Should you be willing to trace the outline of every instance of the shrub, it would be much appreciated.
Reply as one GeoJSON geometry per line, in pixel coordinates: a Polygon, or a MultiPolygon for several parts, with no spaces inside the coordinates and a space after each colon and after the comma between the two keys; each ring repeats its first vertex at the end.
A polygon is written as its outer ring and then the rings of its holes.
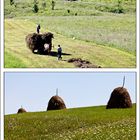
{"type": "Polygon", "coordinates": [[[68,8],[67,12],[70,13],[70,10],[68,8]]]}
{"type": "Polygon", "coordinates": [[[54,10],[55,2],[53,0],[51,4],[52,6],[52,10],[54,10]]]}
{"type": "Polygon", "coordinates": [[[105,5],[99,5],[95,6],[95,9],[103,12],[108,12],[117,13],[121,14],[119,13],[124,13],[125,12],[122,6],[120,4],[118,5],[113,6],[105,5]]]}
{"type": "Polygon", "coordinates": [[[42,4],[42,8],[44,8],[45,10],[46,6],[46,2],[43,2],[42,4]]]}
{"type": "Polygon", "coordinates": [[[14,4],[14,0],[10,0],[10,5],[13,5],[14,4]]]}
{"type": "Polygon", "coordinates": [[[36,13],[37,13],[39,9],[37,4],[35,3],[33,7],[33,12],[36,13]]]}

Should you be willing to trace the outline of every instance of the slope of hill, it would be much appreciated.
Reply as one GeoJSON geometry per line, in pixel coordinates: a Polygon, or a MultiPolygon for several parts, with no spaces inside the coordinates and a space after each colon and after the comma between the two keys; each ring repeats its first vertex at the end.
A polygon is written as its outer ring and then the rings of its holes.
{"type": "Polygon", "coordinates": [[[123,140],[135,140],[136,138],[136,111],[135,104],[132,105],[134,106],[130,109],[111,109],[106,110],[104,106],[92,107],[80,108],[61,110],[56,111],[40,112],[26,113],[22,114],[6,115],[5,118],[5,140],[40,140],[38,139],[47,140],[82,140],[80,139],[89,140],[118,140],[116,139],[123,140]]]}
{"type": "MultiPolygon", "coordinates": [[[[5,67],[34,67],[41,68],[39,67],[52,68],[71,68],[75,66],[65,61],[71,58],[79,58],[85,59],[96,65],[107,68],[134,68],[136,65],[136,0],[130,0],[132,1],[125,0],[121,1],[113,0],[80,0],[72,2],[64,0],[55,0],[54,10],[51,9],[51,0],[46,1],[42,0],[38,1],[37,5],[39,9],[38,13],[33,13],[34,0],[28,0],[23,1],[19,0],[14,0],[14,4],[10,5],[9,0],[5,0],[5,5],[4,9],[5,15],[5,67]],[[36,31],[36,24],[41,23],[41,32],[50,31],[55,34],[55,38],[53,42],[54,46],[61,44],[64,50],[67,55],[63,56],[64,61],[58,62],[55,57],[41,56],[33,54],[29,51],[25,45],[26,44],[24,39],[27,34],[36,31]]],[[[56,51],[56,47],[55,49],[52,51],[56,51]]]]}
{"type": "Polygon", "coordinates": [[[63,57],[63,61],[58,62],[56,56],[50,56],[33,54],[26,46],[25,38],[28,33],[31,33],[35,31],[36,25],[35,23],[29,20],[13,19],[6,19],[5,22],[5,67],[35,67],[40,68],[38,67],[53,68],[69,68],[74,67],[74,65],[70,63],[67,62],[68,59],[73,58],[80,58],[84,59],[89,60],[92,64],[99,65],[102,67],[134,67],[135,65],[135,59],[136,57],[134,55],[124,51],[114,48],[101,45],[99,45],[89,42],[87,42],[80,40],[69,38],[54,32],[54,37],[53,42],[54,46],[53,51],[56,52],[57,50],[57,45],[60,43],[63,49],[63,53],[65,53],[66,54],[61,57],[63,57]]]}
{"type": "Polygon", "coordinates": [[[13,17],[22,16],[33,15],[56,16],[63,16],[74,15],[76,14],[82,16],[80,15],[92,16],[97,15],[101,15],[105,12],[114,13],[120,13],[118,12],[125,13],[135,13],[136,11],[136,0],[79,0],[75,1],[61,0],[54,0],[55,2],[54,10],[52,10],[52,0],[36,0],[37,2],[38,8],[39,10],[37,14],[33,12],[34,2],[34,0],[23,0],[25,1],[17,0],[13,0],[14,2],[11,6],[10,4],[10,0],[4,0],[5,2],[5,9],[4,7],[6,17],[13,17]]]}

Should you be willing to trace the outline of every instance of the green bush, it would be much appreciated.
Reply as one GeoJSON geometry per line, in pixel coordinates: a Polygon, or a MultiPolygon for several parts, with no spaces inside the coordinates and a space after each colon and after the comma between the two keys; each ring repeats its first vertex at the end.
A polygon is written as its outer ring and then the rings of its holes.
{"type": "Polygon", "coordinates": [[[37,4],[35,3],[33,7],[33,12],[36,13],[37,13],[39,9],[37,4]]]}
{"type": "Polygon", "coordinates": [[[14,4],[14,0],[10,0],[10,5],[13,5],[14,4]]]}
{"type": "Polygon", "coordinates": [[[119,13],[124,13],[125,11],[122,6],[112,6],[102,5],[98,5],[94,7],[96,8],[95,9],[102,12],[106,12],[119,13]]]}
{"type": "Polygon", "coordinates": [[[110,9],[112,10],[109,12],[116,13],[120,13],[118,14],[123,13],[125,12],[123,8],[121,7],[117,8],[110,9]]]}

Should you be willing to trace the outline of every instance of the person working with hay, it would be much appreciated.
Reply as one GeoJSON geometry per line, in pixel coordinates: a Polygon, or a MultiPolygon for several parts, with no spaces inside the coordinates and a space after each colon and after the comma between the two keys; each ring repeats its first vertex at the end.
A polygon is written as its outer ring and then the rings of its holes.
{"type": "Polygon", "coordinates": [[[39,31],[41,27],[40,28],[40,24],[38,24],[37,27],[37,33],[39,34],[40,31],[39,31]]]}
{"type": "Polygon", "coordinates": [[[61,54],[62,56],[62,49],[60,45],[58,45],[57,53],[58,59],[58,60],[62,59],[61,54]]]}

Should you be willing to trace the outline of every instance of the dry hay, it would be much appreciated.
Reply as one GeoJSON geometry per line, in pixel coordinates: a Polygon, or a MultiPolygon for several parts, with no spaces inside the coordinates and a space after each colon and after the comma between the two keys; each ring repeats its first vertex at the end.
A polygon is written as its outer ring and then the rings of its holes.
{"type": "Polygon", "coordinates": [[[81,58],[72,58],[68,60],[69,63],[73,63],[76,67],[83,68],[101,68],[101,66],[94,65],[90,62],[86,60],[82,60],[81,58]]]}
{"type": "Polygon", "coordinates": [[[132,102],[129,94],[126,88],[120,87],[116,88],[115,88],[111,94],[111,96],[106,107],[107,109],[112,108],[131,108],[132,106],[132,102]]]}
{"type": "Polygon", "coordinates": [[[23,113],[27,112],[25,109],[21,108],[20,109],[19,108],[17,113],[20,114],[18,113],[23,113]]]}
{"type": "Polygon", "coordinates": [[[62,98],[56,95],[57,96],[54,96],[49,100],[47,110],[56,110],[65,109],[66,107],[66,106],[62,98]]]}
{"type": "Polygon", "coordinates": [[[48,33],[38,34],[36,33],[28,34],[25,39],[27,46],[33,53],[35,53],[35,49],[39,54],[49,54],[52,48],[52,42],[53,34],[49,32],[48,33]],[[47,50],[44,45],[47,44],[48,44],[49,47],[48,48],[47,50]]]}

